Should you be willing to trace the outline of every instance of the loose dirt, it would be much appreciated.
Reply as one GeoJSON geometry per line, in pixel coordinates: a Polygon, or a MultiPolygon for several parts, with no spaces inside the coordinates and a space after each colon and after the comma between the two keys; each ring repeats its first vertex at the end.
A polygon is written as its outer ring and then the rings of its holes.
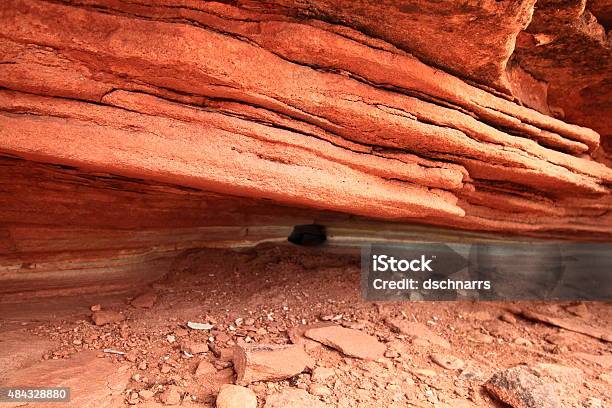
{"type": "Polygon", "coordinates": [[[150,287],[135,288],[134,294],[85,295],[31,300],[24,304],[0,304],[0,383],[6,385],[71,386],[74,407],[163,406],[213,407],[221,386],[236,382],[232,360],[236,346],[302,344],[315,366],[283,380],[253,382],[246,385],[257,397],[259,407],[276,405],[276,401],[298,400],[293,406],[373,407],[502,407],[484,388],[488,380],[501,371],[522,364],[555,390],[564,407],[607,406],[612,396],[612,345],[606,341],[527,318],[520,311],[529,310],[601,332],[612,327],[611,303],[444,302],[366,302],[361,299],[358,255],[350,253],[283,246],[263,246],[248,250],[208,250],[188,255],[173,272],[150,287]],[[375,360],[354,358],[303,335],[307,329],[336,325],[366,334],[384,346],[384,356],[375,360]],[[90,308],[97,305],[116,318],[94,324],[90,308]],[[205,324],[212,329],[189,328],[188,322],[205,324]]]}

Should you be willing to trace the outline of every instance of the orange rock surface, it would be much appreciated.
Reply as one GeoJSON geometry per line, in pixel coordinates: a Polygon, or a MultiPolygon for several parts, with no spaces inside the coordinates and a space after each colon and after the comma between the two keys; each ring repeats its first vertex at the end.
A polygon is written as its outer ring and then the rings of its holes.
{"type": "MultiPolygon", "coordinates": [[[[562,56],[534,47],[559,45],[570,54],[580,32],[593,38],[609,14],[598,2],[593,14],[583,5],[554,9],[556,14],[534,13],[538,4],[551,8],[550,1],[479,2],[475,4],[359,0],[342,6],[326,0],[305,3],[285,0],[264,3],[242,0],[229,4],[183,0],[156,0],[142,3],[113,0],[48,1],[36,0],[5,0],[0,7],[0,167],[0,255],[4,255],[0,273],[21,288],[15,277],[31,272],[37,261],[77,256],[102,266],[110,259],[159,271],[166,270],[174,252],[225,240],[237,228],[275,226],[325,220],[348,226],[357,218],[397,226],[417,224],[498,234],[606,241],[612,237],[612,170],[607,150],[610,121],[610,43],[591,41],[588,56],[600,61],[587,68],[577,64],[563,68],[562,56]],[[219,236],[202,236],[200,228],[223,228],[219,236]],[[580,31],[573,22],[589,20],[589,31],[580,31]],[[129,250],[131,259],[103,256],[129,250]],[[586,101],[596,83],[600,83],[589,106],[586,101]],[[571,42],[556,40],[565,31],[571,42]]],[[[56,264],[45,264],[49,273],[61,270],[56,264]]]]}

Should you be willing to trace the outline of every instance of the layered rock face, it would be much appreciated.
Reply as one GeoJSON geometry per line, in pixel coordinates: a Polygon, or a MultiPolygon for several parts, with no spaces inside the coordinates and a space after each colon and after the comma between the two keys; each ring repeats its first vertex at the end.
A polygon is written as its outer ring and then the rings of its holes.
{"type": "Polygon", "coordinates": [[[222,241],[240,242],[235,233],[247,227],[269,228],[264,236],[283,236],[278,226],[325,220],[348,226],[357,219],[377,220],[387,227],[416,224],[500,234],[607,241],[612,235],[612,168],[605,148],[610,126],[610,47],[598,18],[609,24],[609,9],[598,4],[596,19],[584,3],[542,1],[427,2],[359,1],[342,4],[325,0],[220,3],[183,0],[157,0],[139,3],[110,0],[55,1],[7,0],[0,7],[0,88],[0,138],[2,199],[0,247],[8,260],[0,264],[0,273],[22,288],[44,259],[48,273],[61,271],[56,261],[81,278],[73,261],[85,253],[96,254],[86,269],[106,268],[117,271],[110,261],[138,269],[137,279],[167,270],[169,259],[182,250],[222,241]],[[586,45],[585,61],[570,55],[586,20],[603,37],[586,45]],[[551,14],[537,11],[540,4],[556,11],[551,14]]]}

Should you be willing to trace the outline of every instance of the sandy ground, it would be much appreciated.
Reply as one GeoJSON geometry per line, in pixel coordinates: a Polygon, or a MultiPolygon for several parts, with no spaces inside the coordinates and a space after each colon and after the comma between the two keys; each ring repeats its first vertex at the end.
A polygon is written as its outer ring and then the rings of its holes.
{"type": "MultiPolygon", "coordinates": [[[[261,408],[271,396],[290,388],[303,390],[327,407],[501,407],[482,386],[494,373],[523,363],[554,387],[564,407],[607,407],[612,398],[612,343],[524,318],[507,310],[535,310],[548,316],[560,317],[597,331],[612,328],[612,304],[453,302],[394,302],[374,303],[362,301],[359,285],[359,260],[357,255],[281,246],[242,251],[210,250],[188,255],[169,276],[149,287],[138,288],[133,294],[102,294],[35,299],[23,304],[0,304],[0,382],[4,385],[71,386],[71,407],[110,407],[131,405],[150,407],[170,405],[212,407],[221,385],[234,382],[231,351],[235,345],[303,343],[316,366],[285,380],[256,382],[247,386],[256,393],[261,408]],[[351,357],[319,343],[290,335],[299,327],[323,323],[340,325],[372,335],[387,347],[383,357],[372,362],[351,357]],[[119,311],[126,320],[98,326],[92,323],[90,307],[99,304],[103,311],[119,311]],[[419,323],[428,330],[418,333],[400,333],[389,321],[419,323]],[[190,330],[186,322],[213,324],[212,330],[190,330]],[[455,368],[434,362],[436,356],[457,363],[455,368]],[[139,308],[130,303],[139,293],[146,293],[139,308]]],[[[39,402],[25,406],[46,406],[39,402]]],[[[55,403],[48,406],[59,407],[66,404],[55,403]]]]}

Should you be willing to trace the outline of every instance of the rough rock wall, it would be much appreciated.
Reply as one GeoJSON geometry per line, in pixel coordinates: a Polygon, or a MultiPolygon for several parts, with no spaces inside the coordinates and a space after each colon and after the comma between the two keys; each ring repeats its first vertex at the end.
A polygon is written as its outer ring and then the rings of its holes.
{"type": "Polygon", "coordinates": [[[609,34],[612,18],[612,2],[604,0],[589,1],[583,0],[539,0],[532,19],[527,29],[519,34],[510,66],[518,65],[538,81],[544,88],[545,106],[540,107],[539,111],[548,112],[567,121],[589,127],[600,133],[602,137],[602,145],[609,146],[612,135],[612,97],[612,79],[609,74],[612,70],[612,43],[609,34]]]}
{"type": "MultiPolygon", "coordinates": [[[[608,241],[612,235],[612,172],[596,131],[553,118],[547,95],[558,95],[557,86],[537,77],[542,72],[555,78],[556,70],[537,70],[542,59],[529,53],[524,40],[538,30],[534,1],[356,2],[237,1],[230,4],[183,0],[126,1],[116,0],[51,1],[5,0],[0,7],[0,154],[38,162],[73,167],[78,176],[91,179],[101,172],[111,179],[143,180],[148,189],[170,189],[163,200],[169,212],[186,216],[179,225],[169,219],[166,232],[156,236],[160,243],[174,234],[167,229],[251,225],[249,213],[262,225],[280,214],[288,225],[332,211],[348,224],[353,216],[403,223],[416,223],[498,233],[608,241]],[[171,197],[186,188],[198,193],[174,204],[171,197]]],[[[27,183],[37,165],[7,158],[2,198],[13,210],[0,212],[0,224],[7,228],[60,228],[70,214],[84,214],[82,224],[98,229],[93,214],[104,214],[113,229],[135,234],[147,226],[150,202],[138,201],[123,207],[125,213],[141,211],[141,218],[108,211],[92,202],[91,196],[74,194],[74,185],[50,170],[41,177],[57,187],[39,192],[42,197],[64,198],[70,211],[54,216],[51,206],[27,210],[16,197],[11,178],[27,183]]],[[[19,259],[19,238],[5,233],[6,252],[19,259]]],[[[596,77],[609,82],[609,53],[596,77]]],[[[89,188],[108,192],[98,178],[89,188]]],[[[609,105],[610,91],[597,88],[609,105]]],[[[113,202],[116,194],[102,194],[113,202]]],[[[154,247],[154,241],[140,248],[154,247]]]]}

